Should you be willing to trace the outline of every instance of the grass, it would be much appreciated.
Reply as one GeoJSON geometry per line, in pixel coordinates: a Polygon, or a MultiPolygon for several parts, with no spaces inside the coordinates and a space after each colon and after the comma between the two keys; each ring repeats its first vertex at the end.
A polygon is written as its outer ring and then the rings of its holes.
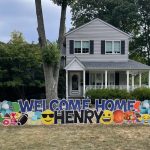
{"type": "Polygon", "coordinates": [[[84,125],[63,125],[41,126],[35,126],[13,127],[4,127],[0,126],[0,137],[1,135],[0,144],[0,150],[80,150],[78,149],[87,150],[138,150],[150,150],[150,126],[136,125],[123,125],[121,126],[117,125],[105,126],[107,125],[89,124],[84,125]]]}

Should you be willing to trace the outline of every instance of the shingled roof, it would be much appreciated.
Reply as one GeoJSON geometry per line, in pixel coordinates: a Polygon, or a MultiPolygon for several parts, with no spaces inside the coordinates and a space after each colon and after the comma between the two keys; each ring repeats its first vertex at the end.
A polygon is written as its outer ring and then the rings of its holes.
{"type": "Polygon", "coordinates": [[[132,60],[130,60],[126,62],[82,62],[84,61],[80,62],[85,66],[85,68],[90,70],[101,69],[114,69],[123,70],[128,70],[126,69],[130,70],[134,69],[132,70],[150,70],[150,66],[143,64],[139,62],[132,60]]]}

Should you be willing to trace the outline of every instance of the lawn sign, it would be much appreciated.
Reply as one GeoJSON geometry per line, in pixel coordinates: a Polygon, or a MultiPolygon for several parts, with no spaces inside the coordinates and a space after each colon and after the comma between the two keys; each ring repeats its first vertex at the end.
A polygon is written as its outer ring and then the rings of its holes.
{"type": "Polygon", "coordinates": [[[89,99],[85,99],[79,100],[80,99],[72,100],[74,99],[66,100],[65,99],[59,100],[51,100],[49,103],[46,99],[39,100],[35,100],[33,99],[29,101],[28,100],[22,101],[24,100],[18,100],[18,102],[14,102],[6,101],[0,102],[0,124],[4,126],[8,126],[35,125],[41,125],[64,124],[76,124],[80,123],[81,124],[94,123],[107,125],[112,124],[119,124],[117,125],[126,124],[139,124],[150,125],[150,100],[145,100],[142,102],[134,100],[127,100],[123,99],[121,100],[117,99],[115,100],[109,99],[105,100],[101,100],[95,99],[95,105],[91,107],[91,102],[89,99]]]}

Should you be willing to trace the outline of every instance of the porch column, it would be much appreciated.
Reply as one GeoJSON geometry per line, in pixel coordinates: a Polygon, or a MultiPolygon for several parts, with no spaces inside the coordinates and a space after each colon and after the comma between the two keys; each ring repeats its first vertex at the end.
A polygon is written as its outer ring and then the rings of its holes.
{"type": "Polygon", "coordinates": [[[127,90],[129,93],[129,70],[126,71],[127,77],[127,90]]]}
{"type": "Polygon", "coordinates": [[[105,70],[105,90],[107,87],[107,70],[105,70]]]}
{"type": "Polygon", "coordinates": [[[85,97],[85,70],[83,70],[83,97],[85,97]]]}
{"type": "Polygon", "coordinates": [[[134,90],[134,75],[132,73],[132,90],[134,90]]]}
{"type": "Polygon", "coordinates": [[[150,71],[149,69],[148,77],[149,81],[147,82],[149,83],[148,86],[150,89],[150,71]]]}
{"type": "Polygon", "coordinates": [[[141,73],[139,73],[139,87],[141,87],[141,77],[142,77],[141,73]]]}
{"type": "Polygon", "coordinates": [[[66,70],[66,100],[68,100],[68,70],[66,70]]]}

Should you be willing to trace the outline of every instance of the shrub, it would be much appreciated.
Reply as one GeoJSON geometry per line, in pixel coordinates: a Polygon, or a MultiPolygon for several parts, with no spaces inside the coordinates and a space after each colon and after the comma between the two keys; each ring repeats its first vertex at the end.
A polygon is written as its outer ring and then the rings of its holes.
{"type": "Polygon", "coordinates": [[[143,100],[150,99],[150,89],[148,88],[138,88],[133,91],[131,93],[132,98],[135,99],[143,101],[143,100]]]}
{"type": "Polygon", "coordinates": [[[42,50],[42,53],[43,61],[49,65],[53,65],[57,64],[60,60],[60,51],[58,47],[57,43],[53,42],[54,43],[49,43],[47,47],[46,48],[42,50]]]}
{"type": "Polygon", "coordinates": [[[125,90],[113,89],[91,89],[92,90],[88,90],[86,93],[86,97],[89,97],[90,98],[92,103],[94,104],[95,103],[95,99],[130,99],[131,97],[130,93],[125,90]]]}

